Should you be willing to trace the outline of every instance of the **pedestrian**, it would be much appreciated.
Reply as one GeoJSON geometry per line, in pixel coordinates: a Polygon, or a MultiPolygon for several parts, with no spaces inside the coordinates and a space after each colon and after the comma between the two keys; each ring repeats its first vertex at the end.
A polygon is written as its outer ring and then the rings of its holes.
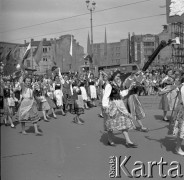
{"type": "Polygon", "coordinates": [[[87,106],[88,95],[87,97],[86,84],[87,83],[85,79],[84,80],[84,76],[82,73],[79,77],[79,85],[81,92],[84,103],[84,105],[85,109],[89,109],[88,104],[87,106]]]}
{"type": "Polygon", "coordinates": [[[94,76],[94,74],[93,73],[89,73],[89,77],[88,82],[89,86],[89,90],[91,102],[94,108],[95,107],[96,107],[97,92],[96,85],[95,87],[96,82],[94,76]]]}
{"type": "Polygon", "coordinates": [[[84,104],[81,91],[80,88],[80,83],[77,79],[73,84],[73,93],[74,105],[74,109],[76,116],[74,118],[74,122],[78,124],[83,125],[84,123],[84,122],[80,117],[81,114],[84,114],[84,104]]]}
{"type": "Polygon", "coordinates": [[[34,95],[34,96],[37,101],[39,105],[39,110],[42,111],[44,119],[45,122],[49,122],[48,117],[49,119],[48,115],[48,112],[50,109],[49,103],[47,101],[45,95],[46,95],[46,91],[43,86],[42,84],[42,86],[37,83],[35,83],[34,92],[33,91],[34,95]]]}
{"type": "MultiPolygon", "coordinates": [[[[54,100],[53,101],[54,96],[53,91],[54,93],[53,84],[52,86],[52,81],[50,80],[45,87],[46,89],[45,88],[46,94],[45,95],[47,102],[48,102],[52,112],[53,118],[55,118],[56,120],[57,117],[55,113],[56,106],[54,100]]],[[[50,117],[49,115],[48,117],[50,117]]]]}
{"type": "Polygon", "coordinates": [[[159,109],[163,110],[163,121],[169,122],[168,118],[167,117],[167,113],[168,111],[172,111],[174,107],[173,107],[175,100],[176,94],[177,96],[176,88],[174,88],[175,90],[173,91],[174,80],[173,77],[173,71],[170,69],[169,69],[166,74],[168,75],[163,79],[162,80],[161,85],[162,83],[162,88],[159,89],[159,95],[161,95],[161,100],[159,105],[159,109]]]}
{"type": "Polygon", "coordinates": [[[107,85],[106,84],[105,90],[102,101],[102,105],[107,117],[106,124],[108,139],[108,144],[115,147],[115,143],[114,143],[112,138],[114,130],[115,131],[122,131],[125,137],[126,141],[126,147],[129,148],[135,148],[138,146],[137,145],[133,143],[130,139],[128,132],[129,129],[133,129],[134,127],[131,114],[129,114],[122,99],[122,97],[126,96],[131,88],[133,87],[133,83],[132,85],[129,89],[125,90],[122,89],[123,85],[122,83],[123,83],[120,78],[120,73],[121,72],[117,71],[113,73],[112,78],[112,83],[107,85]]]}
{"type": "MultiPolygon", "coordinates": [[[[139,85],[138,85],[132,89],[129,94],[124,100],[125,103],[129,112],[132,116],[135,122],[136,120],[137,124],[138,122],[139,128],[135,128],[138,130],[144,132],[148,132],[148,128],[144,127],[143,122],[142,124],[142,119],[146,118],[145,117],[145,113],[141,103],[139,99],[137,94],[139,90],[139,85]]],[[[132,83],[138,83],[136,75],[132,73],[124,82],[123,86],[127,89],[131,86],[132,83]]],[[[142,73],[141,71],[140,73],[142,73]]]]}
{"type": "Polygon", "coordinates": [[[18,113],[18,117],[21,124],[22,132],[23,135],[25,135],[27,134],[25,130],[25,123],[33,123],[36,136],[37,135],[42,135],[42,134],[38,129],[38,124],[37,124],[40,119],[37,108],[36,102],[34,98],[32,86],[31,88],[31,78],[26,76],[23,82],[23,75],[20,79],[20,82],[22,90],[22,100],[19,109],[17,113],[18,113]]]}
{"type": "Polygon", "coordinates": [[[13,118],[14,113],[13,113],[15,105],[15,101],[13,95],[13,89],[10,84],[10,80],[8,78],[7,80],[3,90],[4,100],[3,104],[4,106],[4,113],[5,117],[4,120],[4,124],[7,125],[7,120],[9,121],[12,128],[14,128],[15,127],[13,123],[12,116],[13,118]]]}
{"type": "Polygon", "coordinates": [[[177,137],[176,142],[176,146],[175,150],[177,154],[184,156],[184,152],[181,147],[182,142],[184,138],[184,76],[182,76],[180,81],[181,83],[179,90],[179,102],[178,102],[176,107],[174,111],[173,120],[172,119],[174,127],[172,128],[173,130],[173,135],[177,137]]]}
{"type": "Polygon", "coordinates": [[[62,84],[64,83],[63,80],[60,70],[60,67],[59,69],[59,75],[57,75],[55,76],[53,85],[54,91],[54,99],[55,97],[57,107],[61,110],[62,115],[64,116],[66,115],[63,109],[63,97],[62,84]]]}

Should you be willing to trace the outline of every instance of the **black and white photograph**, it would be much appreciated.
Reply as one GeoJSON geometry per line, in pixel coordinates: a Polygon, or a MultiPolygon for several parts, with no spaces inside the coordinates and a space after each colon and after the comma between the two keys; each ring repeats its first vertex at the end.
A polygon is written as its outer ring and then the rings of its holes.
{"type": "Polygon", "coordinates": [[[0,179],[5,180],[124,180],[138,179],[143,180],[184,179],[184,0],[29,0],[0,0],[0,113],[1,151],[0,179]]]}

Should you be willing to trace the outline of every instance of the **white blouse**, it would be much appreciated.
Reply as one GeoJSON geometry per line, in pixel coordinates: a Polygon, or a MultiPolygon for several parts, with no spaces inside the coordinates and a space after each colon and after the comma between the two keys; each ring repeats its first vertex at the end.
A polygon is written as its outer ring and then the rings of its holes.
{"type": "Polygon", "coordinates": [[[25,88],[22,94],[22,97],[25,98],[33,98],[33,90],[29,88],[25,88]]]}
{"type": "MultiPolygon", "coordinates": [[[[109,98],[112,90],[112,86],[109,84],[108,83],[105,87],[105,88],[102,100],[102,107],[104,108],[108,108],[109,106],[109,98]]],[[[120,90],[120,95],[123,97],[127,95],[128,93],[128,89],[125,90],[121,91],[120,90]]]]}
{"type": "Polygon", "coordinates": [[[184,83],[182,83],[181,92],[181,96],[183,104],[184,106],[184,83]]]}

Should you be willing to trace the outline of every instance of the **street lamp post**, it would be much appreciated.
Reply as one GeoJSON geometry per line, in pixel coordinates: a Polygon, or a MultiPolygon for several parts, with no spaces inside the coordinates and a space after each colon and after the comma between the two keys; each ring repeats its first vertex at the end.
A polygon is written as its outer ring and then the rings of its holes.
{"type": "MultiPolygon", "coordinates": [[[[93,58],[93,26],[92,17],[92,13],[95,9],[96,2],[95,4],[94,0],[91,4],[90,0],[86,0],[86,4],[87,8],[90,12],[90,16],[91,28],[91,56],[90,54],[91,58],[92,60],[93,58]]],[[[93,68],[93,61],[90,63],[93,68]]]]}

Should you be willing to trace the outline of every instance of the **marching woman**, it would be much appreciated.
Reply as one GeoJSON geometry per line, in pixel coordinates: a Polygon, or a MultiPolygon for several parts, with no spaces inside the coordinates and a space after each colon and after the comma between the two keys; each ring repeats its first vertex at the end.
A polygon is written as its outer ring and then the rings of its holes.
{"type": "Polygon", "coordinates": [[[89,73],[89,77],[88,81],[89,89],[90,98],[93,106],[96,107],[95,100],[96,102],[97,96],[97,92],[96,85],[95,87],[96,82],[94,78],[94,74],[93,73],[89,73]]]}
{"type": "Polygon", "coordinates": [[[106,80],[106,76],[108,76],[105,72],[101,71],[100,70],[99,77],[97,82],[98,86],[98,91],[100,103],[98,104],[101,105],[101,111],[99,115],[99,117],[104,118],[103,115],[102,100],[104,89],[106,81],[107,79],[108,81],[108,77],[106,80]]]}
{"type": "Polygon", "coordinates": [[[161,95],[161,100],[159,105],[159,109],[162,109],[163,111],[163,121],[164,121],[168,122],[169,120],[167,118],[167,111],[172,111],[174,107],[175,97],[176,99],[177,93],[176,88],[173,88],[174,82],[173,76],[173,72],[170,68],[167,72],[167,76],[162,80],[161,84],[162,88],[159,89],[159,95],[161,95]]]}
{"type": "Polygon", "coordinates": [[[73,85],[73,93],[74,105],[74,109],[76,116],[74,118],[74,122],[78,124],[83,125],[84,123],[84,122],[80,117],[81,114],[84,114],[84,104],[82,94],[80,88],[80,82],[77,80],[74,81],[72,85],[73,85]]]}
{"type": "Polygon", "coordinates": [[[63,95],[62,88],[62,84],[64,84],[64,81],[61,74],[60,69],[59,67],[59,75],[57,75],[55,76],[53,85],[54,91],[54,99],[55,97],[57,107],[60,108],[62,115],[64,116],[66,115],[63,110],[63,95]]]}
{"type": "Polygon", "coordinates": [[[3,115],[4,107],[4,91],[3,86],[4,88],[4,82],[1,75],[0,76],[0,85],[1,83],[0,90],[0,117],[4,116],[3,115]]]}
{"type": "Polygon", "coordinates": [[[22,132],[22,134],[26,135],[27,134],[25,130],[25,123],[33,123],[35,131],[35,134],[39,136],[39,135],[43,135],[42,134],[38,129],[38,125],[37,124],[40,119],[40,116],[39,118],[36,102],[34,98],[33,91],[33,90],[31,86],[31,78],[26,76],[23,83],[23,76],[22,76],[19,81],[21,85],[22,93],[22,101],[21,101],[19,109],[17,113],[19,120],[21,124],[22,132]]]}
{"type": "Polygon", "coordinates": [[[87,82],[86,81],[85,79],[84,81],[84,76],[81,74],[79,77],[79,84],[82,96],[84,103],[84,105],[85,109],[89,109],[88,104],[87,106],[88,95],[87,97],[87,92],[85,86],[87,82]]]}
{"type": "Polygon", "coordinates": [[[55,113],[56,106],[53,99],[54,99],[54,90],[51,79],[46,86],[45,88],[46,92],[45,96],[47,101],[48,102],[52,112],[54,118],[56,119],[57,117],[55,113]]]}
{"type": "MultiPolygon", "coordinates": [[[[138,93],[139,89],[138,85],[137,87],[135,87],[130,91],[129,95],[125,98],[124,102],[127,102],[125,103],[127,107],[127,108],[135,121],[137,122],[139,126],[138,130],[144,132],[148,132],[148,128],[144,127],[141,120],[145,118],[145,113],[142,106],[141,102],[139,101],[137,93],[138,93]]],[[[132,73],[129,77],[125,80],[123,86],[124,84],[125,89],[129,88],[133,82],[137,82],[137,78],[135,74],[132,73]]]]}
{"type": "Polygon", "coordinates": [[[171,126],[173,131],[173,135],[177,137],[176,143],[176,147],[175,149],[177,154],[184,156],[184,152],[181,147],[182,142],[184,138],[184,76],[182,76],[181,79],[181,84],[179,90],[179,95],[178,93],[179,100],[177,104],[176,109],[175,109],[172,121],[173,127],[171,126]]]}
{"type": "Polygon", "coordinates": [[[19,107],[19,103],[21,99],[21,87],[19,82],[17,81],[19,80],[16,80],[15,85],[13,89],[15,97],[18,101],[15,102],[15,112],[17,112],[19,107]]]}
{"type": "Polygon", "coordinates": [[[103,83],[101,89],[102,87],[101,97],[102,95],[101,100],[101,110],[100,117],[102,117],[104,121],[104,131],[107,131],[106,125],[106,121],[108,118],[107,114],[104,112],[104,107],[103,109],[102,103],[103,97],[105,92],[106,86],[109,86],[110,82],[109,83],[110,77],[111,76],[106,73],[102,71],[101,73],[100,71],[100,76],[101,76],[103,83]]]}
{"type": "Polygon", "coordinates": [[[3,105],[4,103],[4,113],[5,117],[4,122],[6,126],[7,124],[7,120],[9,121],[12,128],[14,128],[15,127],[13,123],[12,116],[13,118],[14,108],[15,104],[14,97],[11,96],[13,96],[13,92],[10,84],[10,80],[7,80],[6,84],[3,89],[4,100],[3,105]]]}
{"type": "Polygon", "coordinates": [[[129,148],[135,148],[138,146],[132,142],[129,137],[128,131],[129,129],[133,129],[134,127],[131,114],[129,114],[122,99],[122,97],[124,97],[128,94],[130,89],[136,84],[132,84],[129,89],[125,90],[123,90],[122,86],[122,82],[120,78],[120,73],[121,72],[117,71],[113,73],[112,78],[112,83],[105,86],[105,89],[102,101],[102,105],[107,118],[106,119],[106,125],[108,137],[108,144],[112,146],[116,146],[112,139],[113,131],[122,131],[125,137],[126,141],[126,147],[129,148]]]}
{"type": "Polygon", "coordinates": [[[68,76],[66,74],[63,79],[64,84],[63,85],[63,90],[62,88],[63,92],[63,101],[65,113],[66,112],[70,110],[71,113],[71,106],[72,102],[71,95],[72,97],[71,86],[71,81],[70,81],[68,76]]]}
{"type": "Polygon", "coordinates": [[[39,105],[39,110],[41,110],[43,114],[44,120],[45,122],[49,122],[48,117],[48,112],[50,109],[49,103],[47,101],[45,96],[46,92],[42,84],[42,88],[38,83],[33,84],[35,85],[34,90],[34,96],[37,101],[37,102],[39,105]]]}

